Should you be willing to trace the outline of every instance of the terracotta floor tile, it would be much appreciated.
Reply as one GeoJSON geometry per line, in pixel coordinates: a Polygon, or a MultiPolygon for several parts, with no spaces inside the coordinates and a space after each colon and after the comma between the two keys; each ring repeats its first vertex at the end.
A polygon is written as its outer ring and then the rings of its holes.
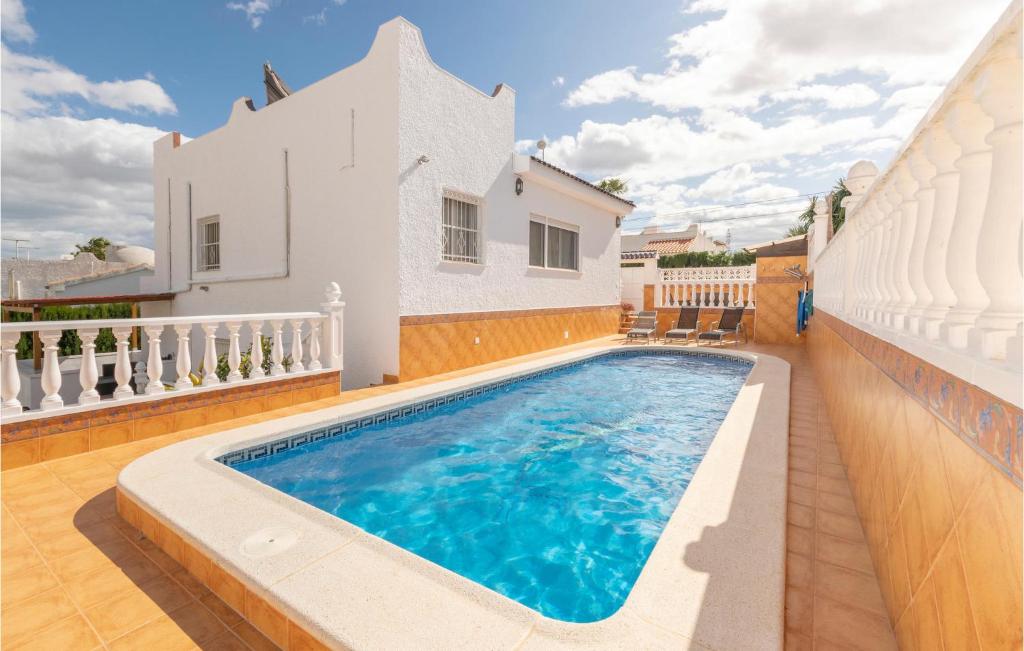
{"type": "Polygon", "coordinates": [[[817,510],[817,528],[820,532],[845,539],[850,541],[859,543],[864,541],[863,531],[859,520],[827,511],[823,510],[817,510]]]}
{"type": "Polygon", "coordinates": [[[819,640],[831,642],[834,648],[855,649],[865,651],[896,651],[895,639],[887,619],[838,602],[821,595],[816,595],[814,602],[814,625],[816,648],[825,648],[817,644],[819,640]]]}
{"type": "Polygon", "coordinates": [[[810,558],[790,552],[791,553],[787,553],[786,566],[786,581],[787,585],[809,591],[813,591],[814,574],[813,576],[814,567],[813,562],[810,558]]]}
{"type": "Polygon", "coordinates": [[[211,593],[208,593],[200,598],[201,602],[223,622],[226,626],[231,627],[235,626],[242,621],[242,616],[238,613],[217,596],[211,593]]]}
{"type": "Polygon", "coordinates": [[[812,530],[815,525],[815,520],[814,509],[810,507],[791,502],[787,504],[787,523],[812,530]]]}
{"type": "Polygon", "coordinates": [[[792,525],[787,525],[787,551],[791,553],[799,554],[813,559],[814,531],[792,525]]]}
{"type": "Polygon", "coordinates": [[[788,498],[790,502],[809,507],[814,507],[816,495],[816,491],[810,488],[806,488],[801,486],[790,486],[788,489],[788,498]]]}
{"type": "Polygon", "coordinates": [[[836,479],[847,480],[845,470],[841,464],[829,463],[823,463],[819,465],[818,471],[820,475],[836,479]]]}
{"type": "Polygon", "coordinates": [[[235,634],[240,638],[254,651],[277,651],[278,647],[275,645],[254,627],[247,622],[243,621],[232,629],[235,634]]]}
{"type": "Polygon", "coordinates": [[[42,564],[24,568],[4,576],[0,585],[0,603],[4,609],[11,605],[52,589],[58,587],[59,583],[49,568],[42,564]]]}
{"type": "Polygon", "coordinates": [[[813,636],[813,606],[814,596],[812,591],[800,589],[787,585],[785,603],[785,620],[787,637],[792,633],[809,637],[813,636]]]}
{"type": "Polygon", "coordinates": [[[849,517],[857,517],[857,512],[854,502],[849,497],[845,497],[823,492],[819,492],[818,501],[818,507],[837,514],[849,517]]]}
{"type": "Polygon", "coordinates": [[[815,595],[823,595],[843,604],[857,607],[863,610],[874,613],[882,617],[888,617],[882,599],[877,580],[872,576],[819,561],[815,565],[814,577],[815,595]]]}
{"type": "Polygon", "coordinates": [[[159,576],[140,585],[138,589],[101,603],[86,610],[85,615],[105,642],[109,642],[192,601],[192,596],[182,588],[168,576],[159,576]]]}
{"type": "Polygon", "coordinates": [[[820,532],[816,533],[815,546],[815,556],[819,560],[870,575],[875,574],[866,543],[856,543],[820,532]]]}
{"type": "Polygon", "coordinates": [[[158,648],[162,650],[189,649],[222,635],[228,630],[206,607],[196,601],[192,601],[186,605],[156,619],[110,643],[109,648],[114,651],[158,648]]]}
{"type": "Polygon", "coordinates": [[[3,626],[0,638],[3,648],[35,635],[39,631],[78,612],[75,605],[64,589],[59,586],[38,594],[2,610],[3,626]]]}
{"type": "Polygon", "coordinates": [[[93,649],[99,647],[100,642],[92,628],[81,615],[75,614],[39,631],[30,638],[10,647],[11,651],[36,650],[42,651],[57,650],[68,651],[93,649]]]}

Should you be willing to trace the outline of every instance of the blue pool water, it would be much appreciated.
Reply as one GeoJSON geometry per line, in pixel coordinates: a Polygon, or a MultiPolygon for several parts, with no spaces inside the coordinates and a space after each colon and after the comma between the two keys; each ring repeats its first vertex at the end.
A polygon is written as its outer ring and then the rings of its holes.
{"type": "Polygon", "coordinates": [[[633,353],[601,357],[420,413],[391,420],[255,460],[232,464],[236,469],[555,619],[589,623],[610,616],[622,605],[751,368],[748,362],[704,356],[633,353]]]}

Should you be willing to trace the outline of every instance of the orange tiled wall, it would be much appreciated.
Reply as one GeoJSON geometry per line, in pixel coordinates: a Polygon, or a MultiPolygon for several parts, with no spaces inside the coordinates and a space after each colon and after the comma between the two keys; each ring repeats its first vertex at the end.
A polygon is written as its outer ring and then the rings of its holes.
{"type": "Polygon", "coordinates": [[[0,468],[6,470],[165,434],[337,395],[340,390],[339,372],[325,371],[317,374],[242,385],[225,385],[219,389],[130,404],[112,402],[99,409],[7,424],[2,427],[0,451],[0,468]]]}
{"type": "Polygon", "coordinates": [[[754,331],[754,339],[757,343],[774,344],[802,344],[805,338],[796,336],[796,309],[798,301],[798,291],[803,288],[803,282],[784,274],[783,269],[797,264],[801,264],[801,269],[806,269],[806,256],[758,257],[757,262],[756,305],[756,323],[754,331]]]}
{"type": "Polygon", "coordinates": [[[848,476],[887,607],[901,646],[910,649],[1021,649],[1022,639],[1022,494],[1020,486],[1021,411],[818,309],[807,332],[809,352],[848,476]]]}
{"type": "Polygon", "coordinates": [[[400,380],[405,381],[451,371],[613,334],[618,331],[621,307],[609,306],[503,312],[402,317],[400,329],[400,380]],[[474,343],[479,336],[480,344],[474,343]]]}

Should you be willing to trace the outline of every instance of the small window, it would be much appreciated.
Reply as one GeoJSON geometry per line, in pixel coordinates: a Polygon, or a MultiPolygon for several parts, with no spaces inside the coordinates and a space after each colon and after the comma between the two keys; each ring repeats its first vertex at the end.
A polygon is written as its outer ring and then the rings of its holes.
{"type": "Polygon", "coordinates": [[[220,261],[219,246],[220,242],[219,231],[219,216],[204,218],[198,222],[198,271],[220,270],[220,261]]]}
{"type": "Polygon", "coordinates": [[[476,263],[480,263],[479,205],[471,201],[459,199],[446,195],[443,199],[442,232],[443,237],[442,246],[442,259],[447,261],[476,263]]]}
{"type": "Polygon", "coordinates": [[[568,225],[557,225],[546,219],[542,221],[530,220],[529,253],[529,262],[530,266],[579,271],[578,253],[579,243],[579,232],[568,225]]]}

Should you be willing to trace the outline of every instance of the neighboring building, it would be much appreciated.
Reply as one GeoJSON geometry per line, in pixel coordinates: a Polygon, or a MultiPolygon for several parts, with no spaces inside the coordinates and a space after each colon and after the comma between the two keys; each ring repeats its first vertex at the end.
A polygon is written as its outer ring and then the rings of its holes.
{"type": "Polygon", "coordinates": [[[139,294],[143,293],[142,285],[153,276],[155,257],[153,249],[132,245],[115,244],[106,248],[105,255],[107,264],[104,268],[80,275],[68,277],[46,285],[47,296],[65,297],[82,296],[113,296],[139,294]]]}
{"type": "Polygon", "coordinates": [[[195,315],[316,309],[327,281],[338,281],[345,301],[345,386],[352,387],[431,374],[616,332],[619,312],[619,223],[634,205],[538,159],[514,154],[514,91],[501,84],[488,96],[433,64],[416,27],[399,17],[381,26],[365,59],[294,93],[268,66],[264,70],[269,103],[257,111],[249,98],[237,99],[225,126],[184,144],[175,132],[154,143],[156,272],[148,291],[176,291],[174,302],[144,306],[145,314],[195,315]]]}
{"type": "Polygon", "coordinates": [[[621,248],[623,252],[639,251],[643,250],[656,252],[660,255],[670,255],[687,252],[700,252],[705,251],[718,252],[728,249],[725,243],[714,239],[705,233],[699,224],[691,224],[686,229],[679,231],[664,231],[658,226],[647,226],[640,233],[630,234],[622,234],[621,239],[621,248]]]}

